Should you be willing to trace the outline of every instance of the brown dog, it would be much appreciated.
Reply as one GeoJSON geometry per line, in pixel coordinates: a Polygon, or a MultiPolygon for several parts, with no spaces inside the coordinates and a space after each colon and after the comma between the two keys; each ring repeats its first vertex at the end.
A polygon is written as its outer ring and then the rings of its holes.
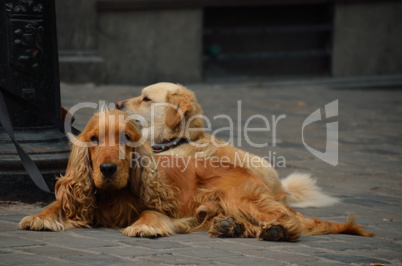
{"type": "Polygon", "coordinates": [[[65,176],[61,177],[56,184],[56,200],[41,213],[23,218],[19,225],[21,229],[58,231],[67,228],[102,226],[124,228],[123,234],[127,236],[153,237],[171,235],[177,233],[187,233],[200,228],[209,230],[209,234],[224,237],[256,237],[263,240],[279,240],[294,241],[301,235],[342,233],[371,236],[351,219],[343,224],[307,219],[279,200],[284,194],[273,194],[264,181],[247,170],[224,162],[217,164],[207,160],[198,160],[174,156],[153,156],[151,148],[147,142],[143,141],[140,131],[133,120],[126,113],[116,110],[107,110],[92,117],[83,132],[75,139],[65,176]]]}
{"type": "Polygon", "coordinates": [[[323,207],[335,204],[338,200],[322,193],[309,174],[294,173],[281,181],[276,171],[269,162],[262,158],[239,149],[217,139],[204,131],[204,121],[202,115],[203,111],[196,99],[193,92],[180,85],[169,83],[157,83],[143,89],[140,96],[115,103],[117,107],[135,116],[143,122],[142,133],[151,144],[169,143],[173,139],[189,139],[191,143],[185,142],[168,150],[158,153],[201,158],[217,158],[221,160],[225,159],[232,164],[247,168],[254,174],[264,180],[273,193],[287,193],[286,202],[293,207],[323,207]]]}

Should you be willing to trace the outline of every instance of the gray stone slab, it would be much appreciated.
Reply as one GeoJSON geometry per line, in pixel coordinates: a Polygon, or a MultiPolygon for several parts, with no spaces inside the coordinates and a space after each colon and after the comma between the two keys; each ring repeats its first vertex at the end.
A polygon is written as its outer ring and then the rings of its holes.
{"type": "Polygon", "coordinates": [[[173,253],[165,253],[163,254],[158,254],[150,256],[135,258],[135,262],[142,264],[151,263],[155,263],[165,265],[201,265],[216,264],[212,261],[204,260],[197,259],[199,258],[181,256],[173,253]]]}
{"type": "Polygon", "coordinates": [[[59,258],[67,256],[71,256],[88,255],[88,254],[85,250],[66,248],[49,245],[45,245],[41,246],[23,247],[18,247],[14,249],[26,253],[42,256],[55,258],[59,258]]]}
{"type": "Polygon", "coordinates": [[[4,251],[0,250],[0,264],[5,265],[67,265],[61,261],[41,256],[39,256],[23,254],[11,251],[4,251]]]}
{"type": "Polygon", "coordinates": [[[74,264],[76,263],[88,265],[112,265],[117,264],[130,263],[130,260],[127,260],[119,258],[112,256],[101,254],[84,254],[86,255],[70,256],[63,256],[62,259],[74,264]]]}
{"type": "Polygon", "coordinates": [[[1,215],[0,218],[0,220],[12,222],[15,222],[17,224],[26,216],[28,215],[1,215]]]}
{"type": "Polygon", "coordinates": [[[134,259],[133,258],[148,256],[152,256],[158,254],[169,254],[173,252],[169,249],[170,250],[160,249],[153,249],[140,246],[135,246],[119,245],[121,246],[105,247],[98,247],[92,248],[94,247],[87,248],[92,252],[94,252],[104,254],[112,255],[124,258],[134,259]]]}
{"type": "Polygon", "coordinates": [[[174,235],[169,237],[169,240],[174,241],[183,242],[181,243],[196,242],[202,242],[212,240],[206,231],[198,231],[188,234],[178,235],[174,235]]]}
{"type": "Polygon", "coordinates": [[[275,261],[279,261],[285,263],[290,263],[307,264],[311,262],[317,262],[320,260],[316,258],[311,256],[287,252],[282,252],[277,250],[263,249],[255,249],[253,250],[242,251],[238,253],[240,253],[244,255],[267,259],[275,261]]]}
{"type": "MultiPolygon", "coordinates": [[[[243,242],[239,241],[240,239],[237,238],[229,240],[230,239],[212,239],[208,241],[200,241],[194,242],[193,243],[192,239],[188,239],[188,241],[192,241],[192,242],[183,242],[189,245],[190,245],[194,248],[198,248],[205,247],[213,248],[218,250],[222,250],[235,252],[240,250],[244,250],[255,249],[255,246],[249,245],[243,242]]],[[[185,240],[179,239],[178,240],[182,242],[185,240]]]]}
{"type": "Polygon", "coordinates": [[[41,241],[37,241],[32,239],[26,239],[18,238],[14,237],[2,236],[0,242],[0,248],[8,248],[21,247],[32,246],[41,245],[45,245],[45,243],[41,241]]]}
{"type": "Polygon", "coordinates": [[[60,241],[60,237],[59,239],[57,235],[42,240],[51,245],[53,245],[65,247],[73,247],[77,249],[88,249],[88,247],[102,247],[117,246],[120,244],[119,243],[105,239],[102,240],[93,238],[81,237],[80,235],[76,234],[69,234],[60,241]]]}
{"type": "Polygon", "coordinates": [[[222,257],[230,257],[235,255],[235,253],[229,251],[221,252],[223,251],[218,249],[207,247],[200,247],[196,248],[185,248],[175,249],[173,253],[189,257],[199,258],[200,259],[209,260],[222,257]]]}
{"type": "Polygon", "coordinates": [[[1,221],[1,218],[0,221],[0,232],[7,232],[13,230],[15,230],[17,226],[15,223],[1,221]]]}
{"type": "Polygon", "coordinates": [[[280,261],[266,259],[264,258],[259,257],[241,256],[238,255],[234,256],[218,258],[217,257],[216,262],[224,263],[230,265],[276,265],[280,266],[284,265],[288,265],[288,264],[280,262],[280,261]]]}
{"type": "Polygon", "coordinates": [[[353,255],[345,255],[341,253],[334,254],[332,253],[326,253],[322,252],[324,253],[316,253],[315,255],[319,257],[331,260],[338,262],[350,264],[364,264],[368,265],[372,263],[389,264],[391,263],[386,260],[379,259],[375,259],[368,257],[359,256],[353,255]]]}
{"type": "Polygon", "coordinates": [[[78,234],[83,237],[87,237],[91,239],[107,240],[112,241],[118,241],[130,239],[129,237],[125,236],[122,235],[121,230],[123,229],[109,228],[94,228],[90,229],[75,229],[69,230],[67,231],[76,234],[78,234]]]}
{"type": "Polygon", "coordinates": [[[127,240],[123,240],[118,242],[123,243],[134,247],[139,246],[145,247],[153,249],[175,249],[186,248],[190,246],[183,244],[168,240],[170,239],[168,238],[158,238],[154,239],[144,238],[128,238],[127,240]]]}

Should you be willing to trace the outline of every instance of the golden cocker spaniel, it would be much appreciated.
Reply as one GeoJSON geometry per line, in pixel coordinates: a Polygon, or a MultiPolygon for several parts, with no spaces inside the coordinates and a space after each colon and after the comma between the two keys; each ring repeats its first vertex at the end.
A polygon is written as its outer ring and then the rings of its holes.
{"type": "Polygon", "coordinates": [[[144,140],[134,120],[120,110],[107,110],[92,117],[84,130],[73,142],[72,150],[66,172],[56,183],[56,200],[41,213],[23,218],[19,225],[20,229],[58,231],[70,228],[98,226],[124,228],[123,235],[146,237],[166,236],[178,233],[187,233],[199,229],[209,230],[210,236],[231,237],[255,237],[262,240],[274,240],[294,241],[301,235],[310,235],[334,233],[342,233],[369,236],[373,235],[354,223],[354,218],[349,219],[344,225],[316,219],[312,220],[293,210],[280,200],[285,194],[273,194],[263,180],[251,173],[248,169],[237,167],[227,163],[165,155],[154,156],[150,147],[144,140]]]}
{"type": "Polygon", "coordinates": [[[281,180],[278,177],[278,173],[268,160],[233,146],[228,143],[218,139],[205,131],[203,111],[193,92],[181,85],[166,82],[162,82],[145,87],[138,97],[116,102],[116,107],[136,116],[142,123],[142,132],[147,141],[156,145],[180,138],[191,140],[191,143],[183,143],[168,150],[158,153],[165,154],[203,158],[217,157],[223,160],[227,160],[232,164],[249,169],[255,175],[263,179],[273,193],[286,193],[285,201],[293,207],[328,207],[340,201],[322,192],[310,175],[296,172],[281,180]]]}

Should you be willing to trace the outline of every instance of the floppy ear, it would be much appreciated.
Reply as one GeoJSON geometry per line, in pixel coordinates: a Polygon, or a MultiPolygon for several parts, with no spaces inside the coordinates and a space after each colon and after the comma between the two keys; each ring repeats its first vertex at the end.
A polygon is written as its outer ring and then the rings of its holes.
{"type": "Polygon", "coordinates": [[[172,217],[176,217],[176,214],[178,206],[172,190],[166,183],[158,169],[158,166],[153,156],[153,152],[149,144],[145,143],[144,144],[136,148],[132,158],[133,166],[131,172],[131,190],[135,195],[139,195],[147,207],[164,213],[172,217]]]}
{"type": "Polygon", "coordinates": [[[93,191],[92,168],[88,148],[77,145],[72,145],[72,149],[65,175],[58,180],[55,188],[57,201],[60,203],[64,218],[71,220],[70,223],[74,224],[78,227],[89,227],[93,220],[95,204],[95,197],[93,191]]]}
{"type": "Polygon", "coordinates": [[[168,127],[172,129],[177,126],[182,119],[184,117],[190,112],[193,110],[193,106],[189,99],[189,97],[185,95],[180,95],[176,93],[172,94],[168,94],[167,97],[167,101],[170,105],[167,108],[165,116],[165,123],[168,127]]]}

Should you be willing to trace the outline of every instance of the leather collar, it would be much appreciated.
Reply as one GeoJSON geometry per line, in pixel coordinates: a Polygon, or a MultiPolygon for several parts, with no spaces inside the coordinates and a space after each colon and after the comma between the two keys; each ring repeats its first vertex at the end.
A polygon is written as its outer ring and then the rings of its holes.
{"type": "Polygon", "coordinates": [[[191,141],[190,139],[184,138],[179,138],[181,137],[174,139],[166,142],[155,144],[151,146],[153,150],[154,153],[159,153],[176,147],[184,143],[190,143],[191,141]]]}

